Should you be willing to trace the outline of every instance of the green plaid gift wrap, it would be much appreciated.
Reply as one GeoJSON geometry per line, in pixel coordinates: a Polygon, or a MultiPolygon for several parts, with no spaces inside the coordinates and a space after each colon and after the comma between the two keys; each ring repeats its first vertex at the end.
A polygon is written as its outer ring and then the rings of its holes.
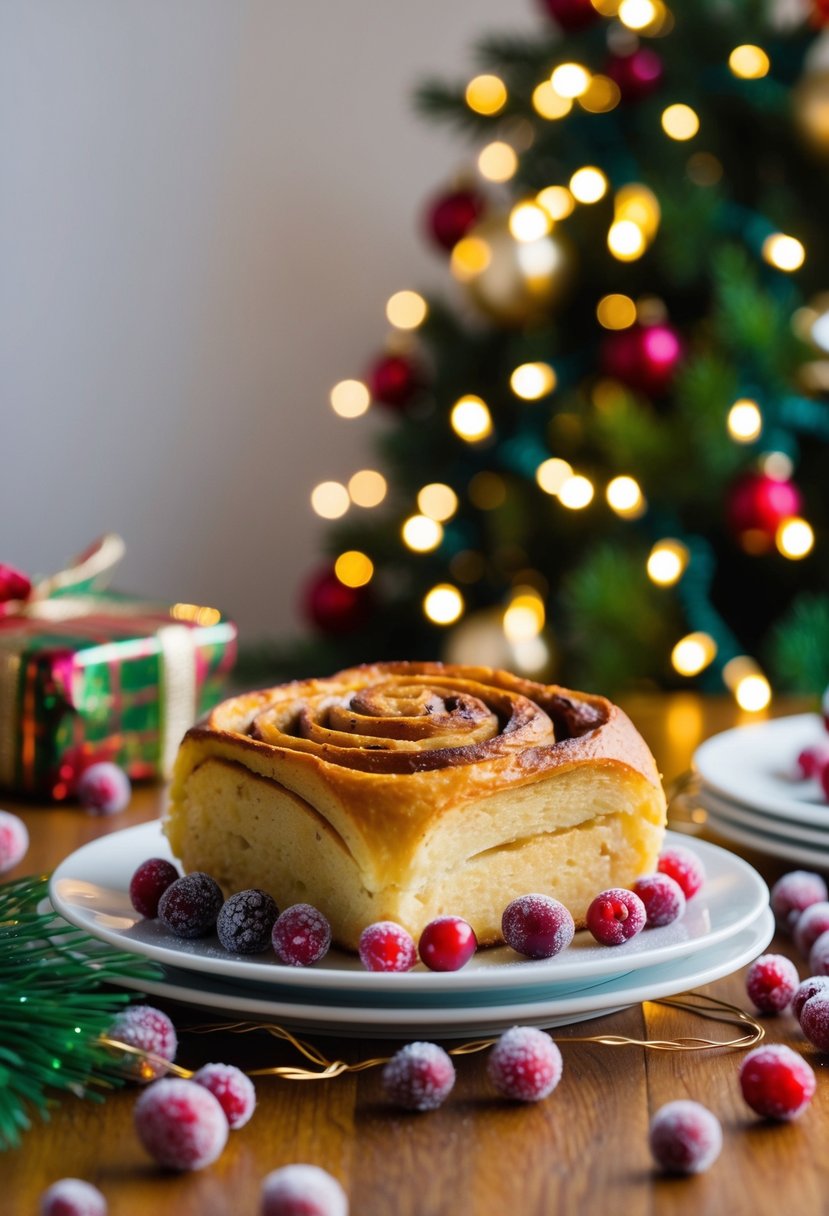
{"type": "Polygon", "coordinates": [[[145,603],[95,589],[93,579],[62,585],[58,592],[42,583],[26,603],[5,604],[0,619],[0,785],[27,795],[62,800],[73,796],[79,774],[92,763],[108,759],[122,766],[132,779],[167,776],[184,731],[221,698],[223,684],[236,658],[236,628],[214,608],[182,603],[166,606],[145,603]]]}

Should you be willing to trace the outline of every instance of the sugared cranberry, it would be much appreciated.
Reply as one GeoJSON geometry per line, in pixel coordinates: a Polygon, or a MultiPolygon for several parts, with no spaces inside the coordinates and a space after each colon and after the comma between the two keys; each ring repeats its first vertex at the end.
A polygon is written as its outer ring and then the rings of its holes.
{"type": "Polygon", "coordinates": [[[294,966],[309,966],[323,958],[330,948],[331,940],[330,924],[320,911],[308,903],[299,903],[284,910],[273,925],[272,938],[273,948],[283,963],[294,966]]]}
{"type": "Polygon", "coordinates": [[[516,952],[534,959],[545,959],[555,956],[567,947],[573,939],[575,928],[573,917],[567,908],[557,900],[542,894],[527,894],[513,900],[504,911],[502,918],[502,932],[505,942],[516,952]]]}
{"type": "Polygon", "coordinates": [[[819,771],[818,776],[819,782],[825,799],[829,802],[829,764],[826,765],[819,771]]]}
{"type": "Polygon", "coordinates": [[[689,1174],[705,1172],[719,1156],[722,1146],[722,1132],[720,1122],[710,1110],[700,1103],[690,1100],[677,1100],[668,1103],[659,1109],[652,1118],[649,1131],[649,1142],[652,1155],[661,1169],[672,1173],[689,1174]]]}
{"type": "Polygon", "coordinates": [[[29,835],[25,823],[17,816],[9,812],[0,810],[0,874],[7,872],[18,865],[26,855],[29,844],[29,835]]]}
{"type": "Polygon", "coordinates": [[[796,921],[793,934],[794,946],[803,957],[808,958],[811,949],[818,937],[829,930],[829,901],[821,901],[811,905],[802,912],[796,921]]]}
{"type": "Polygon", "coordinates": [[[85,769],[78,780],[77,787],[77,796],[82,806],[92,814],[105,815],[115,814],[125,809],[131,798],[131,784],[125,772],[115,764],[104,761],[92,765],[85,769]]]}
{"type": "Polygon", "coordinates": [[[586,924],[595,939],[604,945],[615,946],[622,944],[637,934],[643,929],[646,919],[646,911],[642,900],[632,891],[621,888],[613,888],[599,894],[589,905],[586,915],[586,924]]]}
{"type": "Polygon", "coordinates": [[[816,1087],[815,1074],[807,1062],[783,1043],[758,1046],[744,1057],[739,1074],[740,1085],[745,1102],[760,1116],[787,1121],[796,1118],[810,1102],[816,1087]]]}
{"type": "Polygon", "coordinates": [[[216,881],[205,873],[196,871],[179,878],[170,885],[160,898],[158,906],[158,917],[165,926],[177,936],[189,939],[205,936],[215,927],[218,915],[224,901],[221,889],[216,881]]]}
{"type": "Polygon", "coordinates": [[[134,1108],[134,1122],[137,1134],[145,1149],[157,1163],[175,1170],[196,1170],[211,1164],[222,1152],[228,1138],[228,1121],[218,1100],[204,1086],[178,1078],[164,1078],[149,1086],[140,1096],[134,1108]]]}
{"type": "Polygon", "coordinates": [[[829,976],[829,932],[824,932],[813,943],[809,956],[809,969],[811,974],[815,976],[829,976]]]}
{"type": "Polygon", "coordinates": [[[292,1164],[273,1171],[263,1180],[261,1196],[261,1216],[348,1216],[349,1206],[347,1196],[339,1181],[318,1166],[304,1164],[292,1164]]]}
{"type": "Polygon", "coordinates": [[[461,969],[474,954],[477,948],[477,939],[470,925],[460,917],[452,916],[441,916],[430,922],[426,926],[421,934],[418,945],[418,952],[423,963],[433,971],[453,971],[461,969]]]}
{"type": "Polygon", "coordinates": [[[380,921],[369,926],[362,932],[359,943],[359,956],[364,967],[371,971],[405,972],[411,969],[417,961],[417,950],[413,938],[401,925],[391,921],[380,921]]]}
{"type": "Polygon", "coordinates": [[[239,1129],[247,1123],[253,1114],[256,1104],[256,1095],[254,1085],[248,1076],[235,1066],[219,1063],[212,1063],[202,1066],[193,1076],[192,1080],[208,1089],[218,1101],[224,1112],[231,1130],[239,1129]]]}
{"type": "Polygon", "coordinates": [[[664,850],[660,855],[657,862],[657,868],[659,872],[666,874],[677,882],[684,892],[686,899],[690,899],[699,891],[705,880],[705,870],[703,864],[696,854],[686,847],[677,845],[664,850]]]}
{"type": "Polygon", "coordinates": [[[792,932],[801,913],[808,907],[818,902],[826,901],[829,896],[826,883],[820,875],[812,872],[797,870],[784,875],[772,886],[770,901],[778,926],[783,932],[792,932]]]}
{"type": "Polygon", "coordinates": [[[793,1013],[799,1022],[803,1006],[808,1000],[819,993],[829,993],[829,977],[821,976],[811,976],[800,983],[792,999],[791,1007],[793,1013]]]}
{"type": "Polygon", "coordinates": [[[822,1052],[829,1052],[829,991],[821,991],[807,999],[801,1009],[799,1021],[804,1034],[810,1042],[822,1052]]]}
{"type": "Polygon", "coordinates": [[[157,916],[159,900],[169,886],[179,878],[179,874],[175,866],[168,860],[161,858],[150,858],[141,864],[133,874],[129,887],[129,895],[133,908],[143,917],[153,919],[157,916]]]}
{"type": "Polygon", "coordinates": [[[392,1101],[405,1109],[421,1111],[432,1110],[440,1106],[453,1088],[455,1081],[455,1068],[449,1055],[438,1045],[426,1042],[413,1042],[400,1049],[385,1066],[382,1076],[383,1087],[392,1101]]]}
{"type": "Polygon", "coordinates": [[[633,890],[642,901],[645,907],[647,928],[663,927],[671,923],[683,915],[686,905],[686,898],[683,890],[677,881],[665,873],[659,873],[643,876],[633,884],[633,890]]]}
{"type": "Polygon", "coordinates": [[[64,1178],[51,1185],[40,1197],[39,1216],[107,1216],[108,1206],[103,1194],[91,1184],[83,1180],[74,1178],[64,1178]]]}
{"type": "Polygon", "coordinates": [[[822,771],[829,763],[829,748],[824,744],[804,748],[797,757],[797,765],[801,776],[805,779],[818,777],[822,771]]]}
{"type": "Polygon", "coordinates": [[[259,889],[247,889],[234,894],[223,904],[219,912],[216,925],[217,933],[221,945],[230,952],[241,954],[254,954],[268,949],[271,943],[271,936],[278,914],[277,904],[269,894],[259,889]]]}
{"type": "Polygon", "coordinates": [[[774,954],[767,954],[760,957],[753,962],[746,976],[746,990],[749,998],[759,1011],[769,1013],[778,1013],[789,1005],[799,984],[799,978],[797,970],[793,963],[785,956],[774,954]]]}
{"type": "Polygon", "coordinates": [[[491,1050],[487,1065],[487,1073],[490,1081],[500,1095],[519,1101],[530,1102],[545,1098],[555,1089],[561,1079],[563,1063],[560,1051],[550,1035],[539,1029],[527,1026],[517,1026],[505,1032],[491,1050]]]}
{"type": "MultiPolygon", "coordinates": [[[[107,1037],[157,1057],[162,1061],[174,1061],[177,1050],[177,1037],[174,1025],[166,1013],[148,1005],[132,1005],[120,1012],[108,1030],[107,1037]]],[[[123,1062],[135,1079],[148,1082],[164,1075],[166,1071],[163,1063],[128,1055],[123,1062]]]]}

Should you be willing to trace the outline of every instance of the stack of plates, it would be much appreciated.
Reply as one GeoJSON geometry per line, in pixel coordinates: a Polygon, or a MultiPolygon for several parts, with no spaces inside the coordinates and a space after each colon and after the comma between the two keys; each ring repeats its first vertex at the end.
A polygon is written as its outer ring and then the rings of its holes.
{"type": "Polygon", "coordinates": [[[602,947],[583,931],[563,953],[550,960],[529,962],[505,947],[481,951],[458,973],[433,973],[420,966],[405,974],[366,972],[355,957],[332,950],[321,963],[306,970],[282,966],[271,956],[238,957],[224,952],[215,938],[187,942],[170,935],[158,921],[143,920],[133,911],[127,893],[132,872],[142,860],[152,856],[171,856],[159,824],[155,821],[103,837],[73,853],[55,870],[50,891],[53,906],[64,918],[97,939],[161,964],[163,979],[122,983],[223,1017],[230,1013],[311,1032],[379,1038],[460,1037],[495,1034],[517,1023],[553,1027],[597,1016],[647,1000],[672,995],[730,974],[762,952],[774,933],[767,888],[757,873],[740,858],[707,842],[669,835],[697,853],[707,872],[706,883],[674,925],[645,931],[621,947],[602,947]]]}
{"type": "Polygon", "coordinates": [[[829,745],[829,737],[819,715],[802,714],[732,729],[709,739],[695,752],[694,765],[700,782],[696,799],[706,812],[709,824],[720,836],[760,852],[814,868],[829,869],[829,806],[817,780],[804,780],[798,773],[797,757],[805,747],[829,745]]]}

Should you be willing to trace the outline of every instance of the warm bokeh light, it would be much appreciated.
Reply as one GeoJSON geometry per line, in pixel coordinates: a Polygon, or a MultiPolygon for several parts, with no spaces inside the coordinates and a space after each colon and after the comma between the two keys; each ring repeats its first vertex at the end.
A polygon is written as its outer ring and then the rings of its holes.
{"type": "Polygon", "coordinates": [[[651,0],[622,0],[618,10],[618,18],[627,28],[636,31],[643,30],[654,22],[658,15],[657,5],[651,0]]]}
{"type": "Polygon", "coordinates": [[[656,195],[646,186],[640,183],[631,183],[618,189],[614,198],[614,217],[616,221],[630,220],[640,228],[648,240],[653,240],[656,235],[661,218],[661,209],[656,195]]]}
{"type": "Polygon", "coordinates": [[[362,508],[372,508],[380,504],[384,499],[388,490],[386,478],[379,472],[371,469],[363,469],[354,473],[348,483],[348,492],[352,502],[362,508]]]}
{"type": "Polygon", "coordinates": [[[347,488],[342,484],[336,481],[326,481],[318,484],[311,492],[311,504],[315,513],[325,519],[335,519],[344,515],[348,510],[350,503],[350,497],[347,488]]]}
{"type": "Polygon", "coordinates": [[[367,387],[361,380],[347,379],[340,382],[333,387],[330,394],[330,401],[332,408],[337,415],[344,418],[354,418],[360,416],[366,412],[370,405],[370,395],[367,387]]]}
{"type": "Polygon", "coordinates": [[[697,675],[712,662],[717,652],[717,647],[713,638],[707,633],[699,631],[688,634],[678,641],[672,649],[671,660],[674,669],[681,675],[691,677],[697,675]]]}
{"type": "Polygon", "coordinates": [[[386,315],[389,322],[397,328],[407,330],[414,329],[420,326],[427,316],[427,303],[419,293],[409,290],[402,290],[391,296],[386,305],[386,315]]]}
{"type": "Polygon", "coordinates": [[[507,100],[507,90],[503,82],[499,77],[489,74],[483,74],[475,77],[468,83],[465,93],[466,104],[475,112],[487,116],[495,115],[502,110],[507,100]]]}
{"type": "Polygon", "coordinates": [[[672,139],[679,141],[686,141],[694,137],[699,130],[700,123],[697,113],[689,106],[682,103],[669,105],[662,113],[661,122],[664,131],[672,139]]]}
{"type": "Polygon", "coordinates": [[[458,498],[456,493],[449,485],[442,483],[431,483],[422,487],[418,494],[417,499],[418,506],[422,514],[438,522],[445,522],[454,515],[458,507],[458,498]]]}
{"type": "Polygon", "coordinates": [[[734,695],[739,707],[748,712],[760,712],[768,707],[772,698],[771,686],[765,676],[758,672],[753,674],[747,675],[738,681],[734,690],[734,695]]]}
{"type": "Polygon", "coordinates": [[[672,538],[665,538],[656,543],[651,550],[647,562],[647,572],[650,579],[659,586],[672,586],[680,579],[687,566],[689,558],[689,552],[686,545],[679,541],[672,538]]]}
{"type": "Polygon", "coordinates": [[[558,493],[558,498],[562,505],[572,510],[579,510],[588,506],[594,497],[594,486],[588,478],[582,475],[574,474],[565,480],[559,488],[558,493]]]}
{"type": "Polygon", "coordinates": [[[646,502],[638,482],[632,477],[625,475],[614,477],[606,488],[606,499],[611,508],[619,515],[624,518],[640,518],[646,508],[646,502]]]}
{"type": "Polygon", "coordinates": [[[625,294],[612,293],[605,296],[598,302],[596,310],[597,318],[602,327],[611,330],[619,330],[628,328],[635,323],[637,314],[635,302],[625,294]]]}
{"type": "Polygon", "coordinates": [[[492,253],[489,243],[481,237],[473,236],[462,237],[453,247],[450,257],[450,270],[458,280],[464,282],[474,278],[486,270],[491,261],[492,253]]]}
{"type": "Polygon", "coordinates": [[[795,238],[781,233],[775,233],[766,238],[762,247],[762,256],[769,264],[782,271],[789,272],[796,271],[804,264],[806,253],[803,244],[795,238]]]}
{"type": "Polygon", "coordinates": [[[621,92],[619,87],[613,79],[600,74],[593,76],[587,89],[578,98],[579,105],[589,113],[605,113],[615,108],[621,100],[621,92]]]}
{"type": "Polygon", "coordinates": [[[514,369],[510,378],[510,385],[514,393],[523,400],[536,400],[550,393],[556,387],[556,375],[551,365],[545,362],[525,363],[514,369]]]}
{"type": "Polygon", "coordinates": [[[544,627],[546,616],[544,602],[538,593],[532,588],[523,587],[517,589],[503,615],[503,629],[508,640],[513,643],[524,642],[538,636],[544,627]]]}
{"type": "Polygon", "coordinates": [[[512,179],[518,167],[518,157],[512,146],[503,141],[493,141],[482,149],[478,157],[478,170],[484,178],[495,183],[502,183],[512,179]]]}
{"type": "Polygon", "coordinates": [[[745,79],[760,79],[768,74],[770,67],[770,61],[766,52],[758,46],[751,44],[745,44],[734,48],[729,57],[729,67],[735,76],[745,79]]]}
{"type": "Polygon", "coordinates": [[[193,622],[200,626],[207,627],[217,624],[221,619],[221,613],[218,609],[208,606],[180,602],[173,605],[170,610],[170,615],[174,620],[193,622]]]}
{"type": "Polygon", "coordinates": [[[401,530],[403,540],[407,547],[416,552],[429,552],[438,547],[443,538],[443,529],[440,523],[425,515],[417,514],[406,519],[401,530]]]}
{"type": "Polygon", "coordinates": [[[646,251],[646,238],[641,228],[631,220],[621,220],[613,223],[608,232],[607,243],[610,251],[617,260],[624,261],[633,261],[637,259],[646,251]]]}
{"type": "Polygon", "coordinates": [[[548,120],[557,120],[566,116],[572,108],[573,103],[571,99],[563,97],[554,89],[552,84],[549,80],[545,80],[534,89],[532,96],[532,105],[536,112],[542,117],[548,120]]]}
{"type": "Polygon", "coordinates": [[[553,457],[546,460],[538,466],[535,476],[537,483],[544,492],[554,496],[558,495],[560,489],[563,484],[573,477],[573,470],[571,465],[565,460],[553,457]]]}
{"type": "Polygon", "coordinates": [[[523,243],[535,241],[547,235],[551,227],[551,221],[545,210],[534,202],[525,202],[517,204],[512,210],[509,217],[509,228],[512,235],[515,239],[523,243]]]}
{"type": "Polygon", "coordinates": [[[536,201],[545,211],[554,222],[564,219],[572,213],[575,203],[570,191],[565,186],[555,185],[542,189],[536,197],[536,201]]]}
{"type": "Polygon", "coordinates": [[[562,98],[573,99],[585,93],[590,84],[591,77],[587,69],[581,64],[569,62],[560,65],[553,70],[550,79],[551,86],[562,98]]]}
{"type": "Polygon", "coordinates": [[[506,498],[507,488],[504,479],[497,473],[483,469],[470,480],[467,491],[470,500],[478,509],[487,511],[496,509],[502,505],[506,498]]]}
{"type": "Polygon", "coordinates": [[[451,624],[458,620],[464,611],[464,600],[459,590],[451,584],[443,583],[435,586],[425,596],[423,602],[423,610],[428,619],[436,624],[445,625],[451,624]]]}
{"type": "Polygon", "coordinates": [[[366,554],[357,550],[343,552],[336,560],[334,569],[337,579],[346,586],[354,588],[364,586],[370,582],[374,572],[374,564],[366,554]]]}
{"type": "Polygon", "coordinates": [[[763,420],[761,412],[757,403],[749,399],[738,399],[731,407],[727,416],[727,427],[729,435],[738,443],[749,443],[757,439],[762,432],[763,420]]]}
{"type": "Polygon", "coordinates": [[[812,550],[814,546],[814,532],[811,526],[806,520],[796,516],[792,516],[783,520],[777,528],[775,539],[777,549],[783,556],[792,560],[798,560],[807,556],[812,550]]]}
{"type": "Polygon", "coordinates": [[[450,416],[451,426],[457,435],[468,442],[480,442],[492,434],[492,419],[487,405],[481,398],[474,395],[468,395],[459,399],[453,407],[450,416]]]}
{"type": "Polygon", "coordinates": [[[789,480],[794,472],[794,465],[790,456],[786,453],[778,451],[770,451],[762,456],[759,463],[761,471],[775,480],[784,481],[789,480]]]}
{"type": "Polygon", "coordinates": [[[584,204],[592,204],[604,197],[608,188],[607,178],[601,170],[593,166],[584,166],[573,173],[569,183],[569,189],[576,200],[584,204]]]}

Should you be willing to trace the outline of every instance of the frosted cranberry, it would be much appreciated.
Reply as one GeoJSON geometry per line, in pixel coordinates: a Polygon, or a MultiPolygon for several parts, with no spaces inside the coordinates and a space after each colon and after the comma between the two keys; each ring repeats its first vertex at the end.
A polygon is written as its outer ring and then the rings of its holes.
{"type": "Polygon", "coordinates": [[[682,846],[672,846],[662,852],[657,861],[657,868],[659,872],[666,874],[677,882],[684,892],[686,899],[692,898],[702,886],[705,880],[705,870],[703,864],[694,852],[682,846]]]}
{"type": "Polygon", "coordinates": [[[405,1109],[421,1111],[432,1110],[440,1106],[453,1088],[455,1081],[455,1068],[449,1055],[438,1045],[426,1042],[414,1042],[407,1045],[397,1052],[385,1066],[382,1076],[383,1087],[391,1100],[405,1109]]]}
{"type": "Polygon", "coordinates": [[[78,780],[77,787],[77,795],[80,802],[86,810],[93,814],[108,815],[117,813],[125,809],[131,798],[131,784],[125,772],[112,762],[101,762],[92,765],[85,769],[78,780]]]}
{"type": "Polygon", "coordinates": [[[129,895],[133,908],[145,918],[153,919],[157,916],[159,900],[168,887],[179,878],[179,873],[170,861],[160,858],[150,858],[141,864],[133,874],[129,887],[129,895]]]}
{"type": "Polygon", "coordinates": [[[229,952],[241,954],[252,954],[266,950],[270,946],[272,931],[278,915],[277,905],[269,894],[259,889],[249,889],[235,893],[222,906],[218,915],[216,927],[220,943],[229,952]]]}
{"type": "Polygon", "coordinates": [[[829,802],[829,763],[819,770],[818,776],[819,782],[825,799],[829,802]]]}
{"type": "Polygon", "coordinates": [[[759,1011],[769,1013],[780,1012],[789,1005],[798,987],[799,979],[797,969],[789,959],[782,955],[768,954],[760,957],[753,962],[747,974],[746,989],[749,998],[759,1011]]]}
{"type": "Polygon", "coordinates": [[[106,1216],[108,1210],[107,1203],[102,1193],[95,1187],[86,1181],[74,1178],[64,1178],[51,1185],[40,1197],[39,1216],[106,1216]]]}
{"type": "Polygon", "coordinates": [[[426,925],[419,939],[418,950],[421,959],[426,966],[435,971],[453,971],[461,969],[474,954],[477,948],[477,939],[471,926],[462,918],[454,916],[443,916],[435,919],[426,925]]]}
{"type": "Polygon", "coordinates": [[[158,917],[165,926],[178,937],[192,939],[204,936],[215,928],[217,918],[224,901],[221,889],[216,881],[205,873],[196,871],[179,878],[170,885],[160,898],[158,906],[158,917]]]}
{"type": "MultiPolygon", "coordinates": [[[[148,1005],[131,1005],[119,1013],[107,1032],[107,1037],[157,1057],[162,1061],[174,1061],[177,1050],[177,1036],[173,1023],[164,1012],[148,1005]]],[[[166,1071],[163,1063],[127,1055],[124,1062],[135,1079],[147,1082],[163,1076],[166,1071]]]]}
{"type": "Polygon", "coordinates": [[[261,1216],[348,1216],[349,1206],[347,1196],[339,1181],[322,1169],[314,1165],[292,1164],[273,1171],[263,1180],[261,1196],[261,1216]]]}
{"type": "Polygon", "coordinates": [[[812,904],[827,900],[829,896],[825,882],[819,874],[798,870],[783,875],[772,887],[770,901],[778,926],[783,932],[792,932],[801,913],[812,904]]]}
{"type": "Polygon", "coordinates": [[[755,1048],[744,1057],[738,1075],[743,1096],[748,1105],[759,1115],[774,1119],[787,1120],[796,1118],[810,1102],[816,1087],[815,1074],[807,1062],[789,1047],[781,1044],[770,1044],[755,1048]]]}
{"type": "Polygon", "coordinates": [[[601,892],[589,905],[586,915],[587,927],[597,941],[604,945],[612,946],[621,945],[644,929],[646,918],[645,904],[634,892],[620,887],[601,892]]]}
{"type": "Polygon", "coordinates": [[[829,993],[829,977],[819,976],[812,976],[801,982],[792,998],[791,1007],[793,1013],[799,1022],[803,1006],[811,997],[824,992],[829,993]]]}
{"type": "Polygon", "coordinates": [[[7,872],[18,865],[26,855],[29,844],[29,835],[25,823],[17,816],[9,812],[0,810],[0,874],[7,872]]]}
{"type": "Polygon", "coordinates": [[[225,1146],[228,1135],[228,1121],[218,1100],[204,1087],[179,1078],[163,1078],[143,1091],[134,1107],[134,1123],[140,1142],[157,1163],[175,1170],[193,1170],[203,1168],[217,1159],[225,1146]]]}
{"type": "Polygon", "coordinates": [[[528,894],[512,900],[502,915],[502,932],[505,942],[516,952],[534,959],[545,959],[555,956],[567,947],[574,937],[575,927],[572,915],[562,903],[542,894],[528,894]]]}
{"type": "Polygon", "coordinates": [[[824,744],[802,749],[797,758],[797,763],[801,776],[806,779],[818,777],[829,762],[829,747],[824,744]]]}
{"type": "Polygon", "coordinates": [[[811,905],[802,912],[796,921],[793,934],[793,939],[795,947],[802,956],[808,957],[812,947],[817,939],[825,932],[829,931],[829,901],[821,901],[811,905]]]}
{"type": "Polygon", "coordinates": [[[818,937],[812,946],[809,956],[809,968],[812,975],[817,976],[829,976],[829,932],[825,932],[818,937]]]}
{"type": "Polygon", "coordinates": [[[722,1132],[720,1122],[710,1110],[700,1103],[689,1100],[676,1100],[666,1104],[656,1112],[650,1123],[649,1138],[650,1149],[657,1164],[667,1172],[682,1174],[700,1173],[708,1169],[719,1156],[722,1146],[722,1132]]]}
{"type": "Polygon", "coordinates": [[[677,881],[665,873],[657,873],[641,877],[633,885],[633,890],[642,901],[645,907],[647,928],[663,927],[671,923],[684,914],[686,903],[684,891],[677,881]]]}
{"type": "Polygon", "coordinates": [[[300,903],[285,909],[276,920],[272,933],[272,942],[274,950],[283,963],[294,966],[309,966],[323,958],[330,948],[331,940],[330,924],[321,912],[308,903],[300,903]]]}
{"type": "Polygon", "coordinates": [[[193,1075],[193,1081],[209,1090],[218,1101],[224,1112],[231,1130],[239,1129],[247,1123],[254,1112],[256,1104],[256,1095],[254,1085],[248,1076],[235,1066],[219,1063],[211,1063],[203,1066],[193,1075]]]}
{"type": "Polygon", "coordinates": [[[405,972],[411,969],[417,961],[417,950],[413,938],[403,927],[393,921],[380,921],[369,926],[362,932],[359,943],[359,956],[364,967],[371,971],[405,972]]]}
{"type": "Polygon", "coordinates": [[[809,1041],[822,1052],[829,1052],[829,991],[822,991],[817,993],[806,1000],[801,1009],[799,1021],[804,1034],[809,1041]]]}
{"type": "Polygon", "coordinates": [[[505,1097],[526,1102],[537,1101],[546,1097],[555,1089],[561,1079],[563,1064],[560,1051],[548,1033],[534,1027],[518,1026],[504,1032],[491,1050],[487,1066],[487,1073],[490,1081],[499,1094],[505,1097]]]}

